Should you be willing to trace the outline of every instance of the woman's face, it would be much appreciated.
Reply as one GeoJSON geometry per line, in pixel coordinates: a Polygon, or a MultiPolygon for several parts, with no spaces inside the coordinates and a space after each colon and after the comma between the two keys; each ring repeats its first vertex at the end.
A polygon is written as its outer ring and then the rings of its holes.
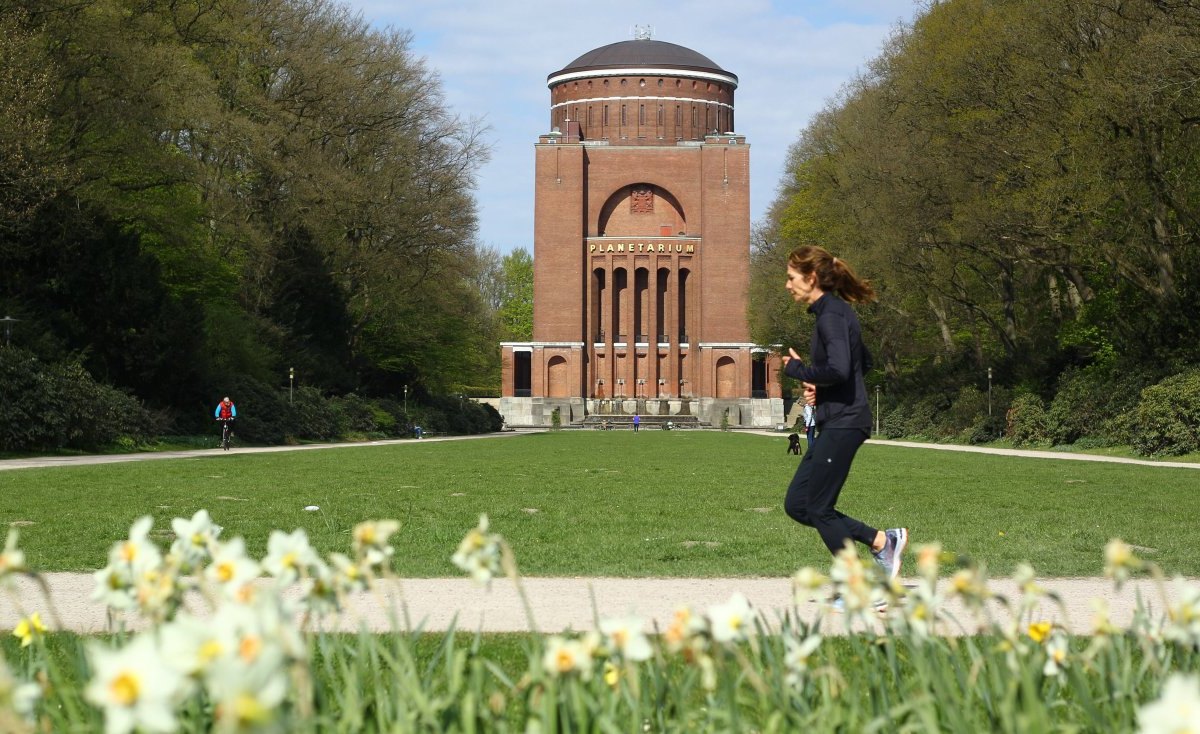
{"type": "Polygon", "coordinates": [[[792,296],[795,302],[813,304],[823,293],[816,284],[816,273],[803,274],[789,265],[787,269],[787,280],[785,287],[792,296]]]}

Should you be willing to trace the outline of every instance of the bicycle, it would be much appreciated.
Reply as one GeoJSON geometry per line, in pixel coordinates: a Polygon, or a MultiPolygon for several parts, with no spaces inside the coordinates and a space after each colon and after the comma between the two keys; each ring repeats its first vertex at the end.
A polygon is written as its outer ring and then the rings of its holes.
{"type": "Polygon", "coordinates": [[[228,451],[231,447],[234,435],[232,429],[232,425],[233,419],[218,419],[222,424],[222,433],[220,441],[220,445],[223,450],[228,451]]]}

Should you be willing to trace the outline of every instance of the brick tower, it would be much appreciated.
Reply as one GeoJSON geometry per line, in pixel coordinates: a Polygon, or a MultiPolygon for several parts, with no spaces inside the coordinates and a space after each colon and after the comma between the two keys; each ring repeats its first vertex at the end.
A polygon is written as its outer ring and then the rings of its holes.
{"type": "Polygon", "coordinates": [[[734,93],[739,79],[701,54],[678,45],[642,37],[594,49],[547,77],[551,96],[550,129],[536,143],[533,342],[503,343],[502,412],[510,425],[550,425],[556,408],[562,424],[638,414],[650,422],[665,420],[773,426],[783,421],[777,355],[750,343],[747,320],[749,253],[749,144],[734,129],[734,93]]]}

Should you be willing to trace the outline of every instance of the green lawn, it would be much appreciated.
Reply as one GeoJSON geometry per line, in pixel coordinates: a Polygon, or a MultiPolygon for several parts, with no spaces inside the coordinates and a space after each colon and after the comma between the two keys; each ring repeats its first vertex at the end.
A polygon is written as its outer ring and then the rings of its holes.
{"type": "MultiPolygon", "coordinates": [[[[21,523],[21,543],[32,566],[45,570],[87,570],[103,566],[111,543],[125,536],[134,518],[151,513],[164,546],[170,541],[169,519],[206,508],[225,529],[223,537],[245,536],[250,554],[262,557],[270,530],[303,527],[321,552],[348,549],[350,528],[367,518],[397,518],[404,524],[395,541],[397,571],[410,576],[458,575],[448,559],[462,536],[485,511],[514,548],[523,575],[708,576],[783,576],[804,565],[828,566],[828,556],[815,531],[795,524],[782,512],[782,497],[797,462],[782,437],[708,431],[584,432],[566,431],[495,439],[261,454],[208,454],[192,459],[0,472],[0,524],[21,523]]],[[[870,444],[862,448],[839,505],[844,512],[881,527],[908,525],[915,544],[939,539],[946,548],[984,560],[993,575],[1006,575],[1023,559],[1047,576],[1095,575],[1101,572],[1104,543],[1117,536],[1135,545],[1169,572],[1200,575],[1193,539],[1200,536],[1200,470],[993,456],[870,444]]]]}

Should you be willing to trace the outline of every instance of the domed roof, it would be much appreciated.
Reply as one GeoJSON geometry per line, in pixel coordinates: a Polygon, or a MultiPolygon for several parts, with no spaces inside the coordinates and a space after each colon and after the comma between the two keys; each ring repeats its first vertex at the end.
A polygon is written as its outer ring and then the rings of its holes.
{"type": "Polygon", "coordinates": [[[737,76],[723,69],[709,58],[695,51],[676,44],[648,39],[636,39],[614,43],[594,49],[580,56],[562,69],[547,76],[551,84],[565,76],[595,75],[606,70],[629,69],[655,69],[704,72],[725,77],[736,86],[737,76]]]}

